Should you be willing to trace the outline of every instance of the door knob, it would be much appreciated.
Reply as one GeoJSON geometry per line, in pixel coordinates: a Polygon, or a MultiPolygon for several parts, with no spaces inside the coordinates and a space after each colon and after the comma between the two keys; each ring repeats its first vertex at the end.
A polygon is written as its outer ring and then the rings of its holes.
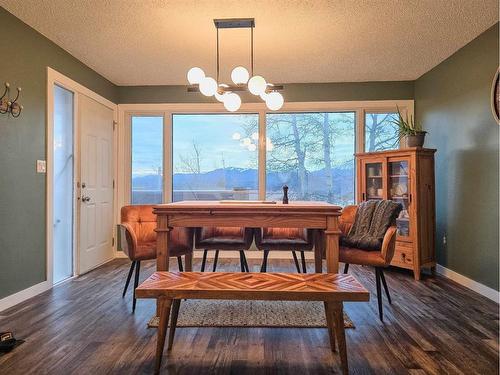
{"type": "Polygon", "coordinates": [[[87,185],[83,182],[81,186],[83,187],[81,188],[85,188],[86,186],[87,185]]]}
{"type": "Polygon", "coordinates": [[[90,197],[86,196],[88,197],[82,197],[82,202],[89,202],[90,201],[90,197]]]}

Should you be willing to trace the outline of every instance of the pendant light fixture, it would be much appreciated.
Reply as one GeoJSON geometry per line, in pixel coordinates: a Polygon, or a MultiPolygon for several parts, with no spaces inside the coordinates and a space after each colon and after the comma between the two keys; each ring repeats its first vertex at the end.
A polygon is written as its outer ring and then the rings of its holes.
{"type": "Polygon", "coordinates": [[[188,92],[199,92],[206,96],[214,96],[218,101],[223,103],[224,107],[231,112],[237,111],[241,105],[241,99],[237,92],[248,91],[252,94],[260,97],[266,104],[269,109],[275,111],[280,109],[284,103],[284,99],[282,95],[279,91],[283,90],[283,86],[275,85],[268,83],[261,75],[254,75],[254,51],[253,30],[255,26],[255,22],[253,18],[238,18],[236,19],[214,19],[217,35],[216,54],[217,52],[216,69],[216,79],[206,76],[205,72],[199,67],[194,67],[189,70],[187,74],[187,79],[189,83],[188,92]],[[219,83],[220,74],[219,37],[219,29],[227,29],[230,28],[250,28],[251,42],[250,50],[251,60],[250,73],[244,66],[237,66],[232,70],[231,75],[232,85],[219,83]]]}

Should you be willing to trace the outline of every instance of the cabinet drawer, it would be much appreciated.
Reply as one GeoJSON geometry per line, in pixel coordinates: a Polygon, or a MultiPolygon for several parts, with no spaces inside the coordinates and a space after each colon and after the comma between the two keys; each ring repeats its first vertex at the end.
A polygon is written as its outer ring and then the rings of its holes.
{"type": "Polygon", "coordinates": [[[396,245],[395,253],[391,264],[397,266],[409,267],[413,266],[413,244],[411,243],[398,242],[396,245]]]}

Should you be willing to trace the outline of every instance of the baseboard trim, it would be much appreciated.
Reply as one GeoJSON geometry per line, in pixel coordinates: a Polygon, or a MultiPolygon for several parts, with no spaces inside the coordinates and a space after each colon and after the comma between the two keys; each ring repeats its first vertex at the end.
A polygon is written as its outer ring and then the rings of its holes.
{"type": "Polygon", "coordinates": [[[500,297],[500,292],[483,284],[482,284],[456,272],[441,265],[437,264],[436,267],[436,272],[441,275],[454,281],[461,285],[466,287],[484,296],[497,303],[499,303],[500,297]]]}
{"type": "Polygon", "coordinates": [[[28,288],[8,296],[0,300],[0,313],[3,311],[37,295],[51,289],[48,281],[44,281],[34,285],[28,288]]]}

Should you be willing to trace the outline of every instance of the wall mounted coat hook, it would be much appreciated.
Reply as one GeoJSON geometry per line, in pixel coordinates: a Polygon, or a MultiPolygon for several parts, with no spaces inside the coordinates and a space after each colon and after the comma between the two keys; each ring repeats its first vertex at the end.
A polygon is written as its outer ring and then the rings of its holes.
{"type": "Polygon", "coordinates": [[[19,98],[21,90],[22,90],[21,87],[18,87],[17,90],[17,94],[15,99],[11,102],[10,107],[10,111],[11,115],[15,118],[19,117],[23,108],[24,107],[17,102],[17,101],[19,98]]]}
{"type": "Polygon", "coordinates": [[[0,98],[0,114],[6,114],[8,111],[9,113],[9,97],[8,95],[10,86],[8,82],[6,82],[4,91],[1,97],[0,98]]]}
{"type": "Polygon", "coordinates": [[[15,118],[19,117],[24,107],[17,102],[20,96],[20,92],[22,91],[21,87],[17,87],[17,94],[14,100],[10,100],[10,85],[7,81],[5,84],[5,88],[4,92],[0,98],[0,114],[4,114],[9,113],[15,118]]]}

